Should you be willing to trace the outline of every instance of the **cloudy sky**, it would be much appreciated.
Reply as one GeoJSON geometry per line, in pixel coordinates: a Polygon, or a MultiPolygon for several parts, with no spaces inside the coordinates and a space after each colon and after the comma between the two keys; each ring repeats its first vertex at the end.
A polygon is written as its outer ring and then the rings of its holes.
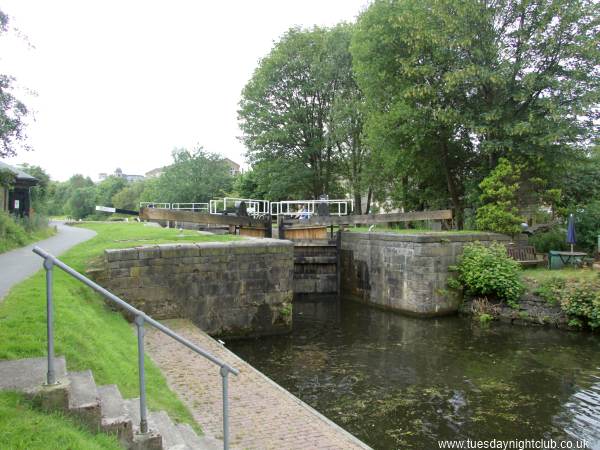
{"type": "Polygon", "coordinates": [[[244,146],[238,141],[237,110],[241,90],[252,74],[259,59],[267,54],[275,41],[291,26],[332,25],[340,21],[353,21],[369,0],[241,0],[235,1],[201,0],[160,1],[114,0],[90,1],[4,0],[0,8],[11,17],[11,26],[18,29],[0,37],[0,72],[17,77],[18,94],[33,111],[28,129],[29,143],[35,150],[7,160],[9,164],[27,163],[41,165],[55,179],[64,180],[76,172],[96,178],[100,172],[112,172],[119,166],[125,173],[140,174],[170,162],[172,148],[202,145],[207,151],[218,152],[238,162],[244,162],[244,146]]]}

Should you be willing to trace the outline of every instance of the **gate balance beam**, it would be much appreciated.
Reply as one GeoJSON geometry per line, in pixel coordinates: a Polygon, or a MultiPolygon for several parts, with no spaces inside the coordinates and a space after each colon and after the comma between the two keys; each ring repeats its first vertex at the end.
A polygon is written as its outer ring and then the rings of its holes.
{"type": "Polygon", "coordinates": [[[354,215],[342,216],[313,216],[308,220],[302,221],[302,225],[322,225],[326,226],[333,225],[375,224],[380,223],[403,222],[425,220],[452,220],[452,210],[435,210],[433,211],[422,211],[403,213],[379,214],[354,215]]]}
{"type": "Polygon", "coordinates": [[[229,215],[217,215],[199,212],[176,210],[171,210],[152,208],[142,208],[139,213],[139,219],[157,221],[169,221],[186,222],[202,224],[234,225],[243,226],[253,226],[264,227],[268,220],[254,219],[250,217],[244,217],[229,215]]]}

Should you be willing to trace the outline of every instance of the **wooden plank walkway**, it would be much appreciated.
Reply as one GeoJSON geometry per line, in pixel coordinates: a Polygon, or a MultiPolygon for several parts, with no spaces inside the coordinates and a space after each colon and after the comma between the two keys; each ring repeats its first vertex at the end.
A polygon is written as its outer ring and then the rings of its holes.
{"type": "MultiPolygon", "coordinates": [[[[242,449],[370,449],[366,445],[278,385],[186,320],[171,320],[163,322],[175,331],[240,370],[239,376],[230,376],[230,430],[232,447],[242,449]]],[[[146,351],[163,372],[170,386],[182,399],[207,434],[222,439],[222,423],[221,380],[218,367],[184,347],[162,333],[148,327],[145,341],[146,351]]]]}

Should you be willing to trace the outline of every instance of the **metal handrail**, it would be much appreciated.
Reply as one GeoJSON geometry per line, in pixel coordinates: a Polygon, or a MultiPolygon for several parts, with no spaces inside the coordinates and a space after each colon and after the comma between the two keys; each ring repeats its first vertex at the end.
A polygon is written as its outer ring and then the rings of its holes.
{"type": "Polygon", "coordinates": [[[52,270],[55,265],[65,272],[88,286],[108,299],[116,303],[134,315],[137,329],[138,345],[138,358],[140,393],[140,430],[142,434],[148,433],[144,356],[144,324],[148,323],[159,330],[220,367],[220,374],[222,378],[223,412],[223,437],[225,450],[229,448],[228,384],[228,373],[238,375],[239,371],[176,333],[167,327],[161,324],[143,312],[137,309],[67,265],[51,254],[36,246],[32,251],[44,259],[43,266],[46,272],[47,320],[48,360],[47,385],[56,385],[56,375],[54,367],[54,338],[53,315],[53,293],[52,288],[53,274],[52,270]]]}

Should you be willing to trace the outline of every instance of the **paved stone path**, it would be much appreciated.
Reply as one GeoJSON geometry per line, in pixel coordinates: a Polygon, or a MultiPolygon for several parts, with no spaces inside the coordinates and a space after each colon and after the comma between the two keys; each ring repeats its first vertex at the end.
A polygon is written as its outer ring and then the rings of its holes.
{"type": "MultiPolygon", "coordinates": [[[[361,442],[275,383],[204,333],[187,320],[170,320],[163,323],[178,333],[241,371],[238,376],[229,375],[231,445],[243,449],[370,449],[361,442]]],[[[146,351],[161,369],[171,387],[184,401],[207,434],[222,438],[222,395],[221,380],[218,367],[157,330],[148,327],[145,341],[146,351]]]]}
{"type": "Polygon", "coordinates": [[[79,243],[87,240],[96,235],[94,231],[84,228],[68,226],[61,222],[52,222],[52,225],[57,225],[57,234],[54,236],[36,243],[7,252],[0,254],[0,303],[11,288],[16,284],[31,276],[42,268],[42,259],[37,255],[32,252],[33,246],[38,246],[57,256],[79,243]]]}

